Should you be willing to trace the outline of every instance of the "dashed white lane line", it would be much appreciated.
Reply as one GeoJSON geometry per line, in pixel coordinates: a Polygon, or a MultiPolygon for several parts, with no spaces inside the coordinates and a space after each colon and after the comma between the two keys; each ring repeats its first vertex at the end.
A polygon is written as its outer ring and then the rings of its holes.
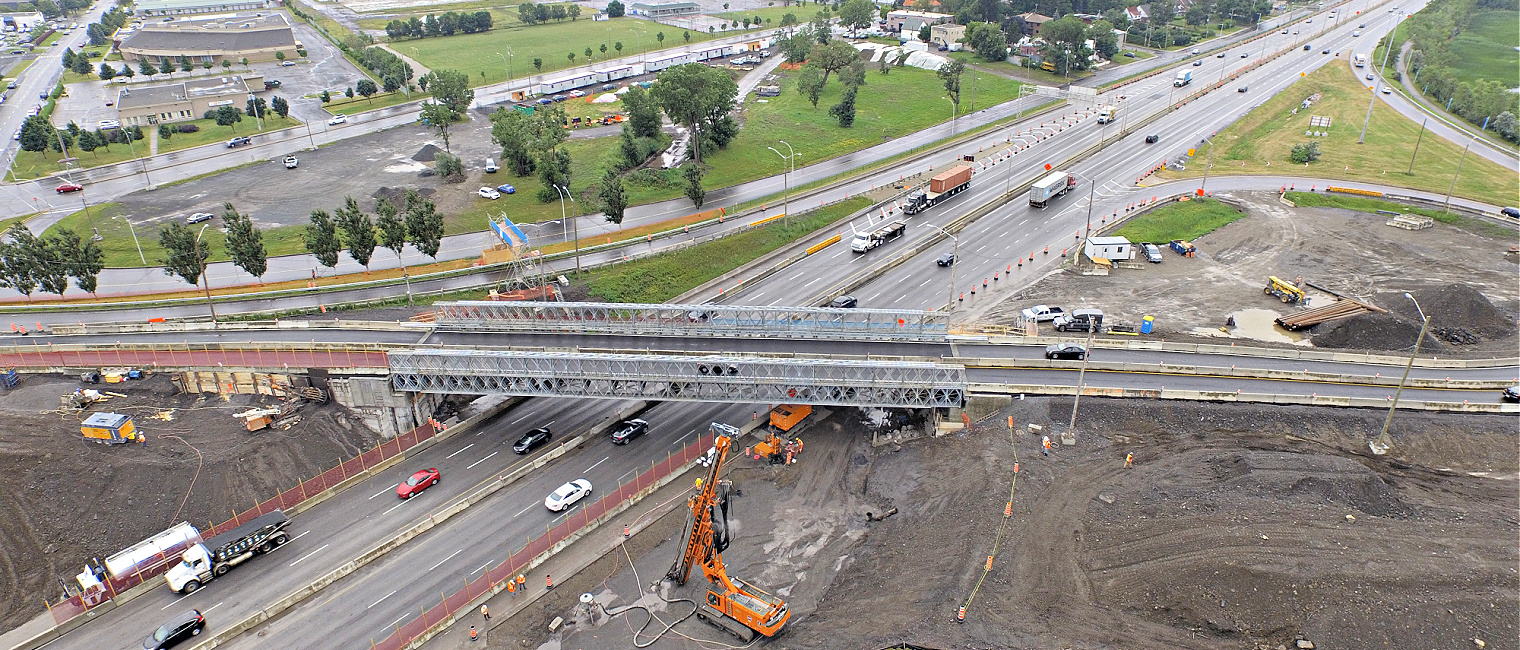
{"type": "Polygon", "coordinates": [[[388,514],[393,511],[403,506],[410,501],[408,498],[407,500],[403,500],[399,503],[391,508],[383,512],[382,515],[388,514]]]}
{"type": "Polygon", "coordinates": [[[395,490],[399,485],[399,483],[391,486],[367,498],[371,500],[388,492],[395,490]]]}
{"type": "Polygon", "coordinates": [[[583,473],[589,473],[593,469],[598,466],[610,459],[610,456],[599,461],[586,469],[583,473]]]}
{"type": "Polygon", "coordinates": [[[391,596],[395,594],[399,590],[394,590],[387,594],[367,607],[367,609],[372,608],[387,599],[391,596]]]}
{"type": "Polygon", "coordinates": [[[450,459],[458,454],[462,453],[472,447],[474,443],[472,443],[446,456],[446,459],[450,459]]]}
{"type": "Polygon", "coordinates": [[[325,544],[317,549],[316,549],[296,560],[289,565],[288,566],[292,567],[310,557],[323,550],[329,546],[328,544],[325,544]]]}
{"type": "Polygon", "coordinates": [[[493,452],[485,457],[469,465],[468,465],[466,469],[470,469],[488,460],[498,454],[500,452],[493,452]]]}
{"type": "Polygon", "coordinates": [[[444,558],[438,562],[428,569],[429,572],[461,553],[462,549],[454,551],[456,552],[444,558]]]}
{"type": "Polygon", "coordinates": [[[513,517],[515,518],[526,512],[534,507],[534,505],[529,505],[517,513],[513,517]]]}

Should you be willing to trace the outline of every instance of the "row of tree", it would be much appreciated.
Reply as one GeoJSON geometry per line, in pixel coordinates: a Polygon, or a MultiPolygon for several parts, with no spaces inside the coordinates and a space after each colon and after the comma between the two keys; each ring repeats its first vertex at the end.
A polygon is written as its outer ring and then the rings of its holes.
{"type": "Polygon", "coordinates": [[[87,131],[72,121],[63,129],[57,129],[43,115],[33,115],[23,121],[19,141],[22,151],[40,152],[49,150],[70,155],[75,148],[92,153],[98,149],[107,149],[112,144],[126,144],[143,139],[144,134],[140,127],[132,127],[121,129],[87,131]]]}
{"type": "MultiPolygon", "coordinates": [[[[1515,0],[1434,0],[1407,22],[1414,49],[1408,61],[1408,69],[1415,75],[1414,82],[1422,91],[1446,105],[1451,112],[1474,124],[1490,127],[1510,141],[1520,142],[1520,130],[1517,126],[1516,112],[1520,112],[1520,97],[1508,87],[1513,79],[1513,70],[1488,70],[1500,79],[1479,78],[1473,81],[1463,81],[1452,68],[1460,63],[1449,45],[1471,27],[1474,17],[1482,12],[1507,11],[1510,19],[1517,7],[1515,0]]],[[[1390,76],[1397,79],[1397,72],[1390,72],[1390,76]]]]}
{"type": "Polygon", "coordinates": [[[50,20],[86,9],[92,4],[89,0],[38,0],[34,3],[28,2],[19,3],[15,11],[19,13],[28,13],[35,11],[43,14],[45,18],[50,20]]]}
{"type": "Polygon", "coordinates": [[[567,18],[573,21],[577,19],[582,11],[580,6],[576,4],[537,4],[530,2],[523,2],[518,5],[518,18],[524,25],[534,25],[551,21],[562,21],[567,18]]]}
{"type": "Polygon", "coordinates": [[[93,294],[97,288],[97,277],[104,267],[104,253],[94,240],[86,240],[70,229],[62,229],[38,238],[23,224],[17,223],[5,232],[5,240],[0,242],[0,285],[14,290],[28,298],[38,290],[62,297],[69,288],[71,279],[79,289],[93,294]]]}
{"type": "Polygon", "coordinates": [[[446,12],[440,15],[430,14],[420,19],[415,16],[405,20],[399,19],[390,21],[385,28],[388,37],[392,40],[446,36],[451,36],[457,33],[468,34],[489,31],[493,26],[493,18],[489,11],[481,11],[472,12],[446,12]]]}
{"type": "Polygon", "coordinates": [[[444,233],[443,218],[432,201],[424,198],[413,190],[408,190],[400,207],[384,197],[377,199],[374,218],[363,211],[353,197],[345,197],[343,206],[330,213],[320,209],[312,212],[303,238],[306,250],[316,258],[319,264],[331,268],[338,264],[340,253],[345,251],[368,272],[373,254],[377,247],[389,248],[401,262],[405,246],[410,245],[420,252],[436,260],[444,233]]]}
{"type": "Polygon", "coordinates": [[[128,14],[122,7],[118,6],[102,14],[99,21],[86,26],[86,32],[89,43],[94,46],[102,46],[110,43],[112,34],[125,25],[128,19],[128,14]]]}

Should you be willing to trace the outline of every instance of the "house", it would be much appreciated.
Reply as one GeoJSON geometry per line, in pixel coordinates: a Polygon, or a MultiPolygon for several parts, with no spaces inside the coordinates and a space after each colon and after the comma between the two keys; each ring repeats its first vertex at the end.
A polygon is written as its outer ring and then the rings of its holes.
{"type": "Polygon", "coordinates": [[[1126,237],[1092,237],[1087,240],[1083,251],[1086,256],[1093,259],[1101,258],[1111,260],[1132,260],[1135,256],[1134,246],[1126,237]]]}
{"type": "Polygon", "coordinates": [[[1023,35],[1031,37],[1038,35],[1039,29],[1043,24],[1052,20],[1051,17],[1032,12],[1019,14],[1014,17],[1015,22],[1019,24],[1023,35]]]}
{"type": "Polygon", "coordinates": [[[287,59],[297,58],[302,45],[295,37],[292,27],[281,12],[256,15],[238,15],[166,22],[149,22],[116,44],[125,62],[139,62],[145,60],[159,64],[184,57],[194,63],[228,61],[239,62],[245,58],[252,62],[277,60],[279,52],[287,59]]]}
{"type": "Polygon", "coordinates": [[[1137,6],[1127,7],[1125,10],[1127,18],[1133,23],[1140,23],[1147,22],[1150,18],[1148,5],[1139,5],[1137,6]]]}
{"type": "Polygon", "coordinates": [[[911,20],[915,22],[916,27],[911,27],[915,32],[924,25],[935,25],[950,22],[953,17],[951,14],[904,10],[896,10],[888,13],[886,27],[888,32],[900,32],[909,28],[906,23],[911,20]]]}
{"type": "Polygon", "coordinates": [[[960,42],[964,39],[966,32],[966,26],[949,23],[935,25],[931,27],[931,44],[939,45],[947,47],[960,42]]]}

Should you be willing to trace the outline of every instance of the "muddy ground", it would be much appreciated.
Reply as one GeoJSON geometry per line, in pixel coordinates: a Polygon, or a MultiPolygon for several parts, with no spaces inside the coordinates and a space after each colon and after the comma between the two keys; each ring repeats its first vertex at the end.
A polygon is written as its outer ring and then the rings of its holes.
{"type": "MultiPolygon", "coordinates": [[[[1196,240],[1197,256],[1187,259],[1164,249],[1162,264],[1141,263],[1141,269],[1117,269],[1109,276],[1083,276],[1068,270],[1058,271],[970,317],[978,322],[1013,323],[1020,309],[1039,303],[1104,310],[1109,321],[1138,325],[1145,314],[1155,316],[1155,338],[1193,342],[1228,337],[1273,345],[1319,345],[1315,337],[1334,328],[1333,322],[1297,334],[1273,327],[1271,319],[1298,309],[1262,292],[1269,275],[1291,282],[1300,277],[1309,283],[1395,311],[1405,326],[1388,328],[1376,321],[1360,324],[1372,330],[1406,333],[1396,345],[1384,336],[1324,336],[1325,347],[1348,349],[1409,349],[1421,324],[1402,292],[1434,293],[1454,284],[1465,285],[1489,300],[1505,328],[1456,343],[1449,341],[1436,348],[1443,356],[1490,357],[1516,354],[1515,315],[1520,305],[1520,259],[1505,252],[1517,242],[1514,232],[1483,224],[1461,227],[1437,223],[1431,229],[1408,231],[1384,225],[1387,217],[1335,208],[1286,207],[1271,193],[1233,193],[1219,196],[1244,202],[1247,216],[1196,240]],[[1233,313],[1239,325],[1227,334],[1219,329],[1233,313]]],[[[1447,313],[1422,297],[1421,303],[1434,322],[1447,313]]],[[[1333,296],[1310,289],[1311,307],[1334,301],[1333,296]]],[[[1452,328],[1471,328],[1459,319],[1452,328]]]]}
{"type": "MultiPolygon", "coordinates": [[[[964,432],[872,449],[855,413],[845,409],[810,432],[801,462],[785,469],[738,461],[731,477],[744,491],[735,501],[736,539],[724,555],[730,571],[788,599],[793,614],[782,635],[754,647],[875,649],[905,642],[927,648],[1276,649],[1306,638],[1320,648],[1517,648],[1520,626],[1516,429],[1514,417],[1400,413],[1394,424],[1395,449],[1389,457],[1370,457],[1365,440],[1381,426],[1382,412],[1310,408],[1239,405],[1092,399],[1082,401],[1078,444],[1042,458],[1038,435],[1007,432],[1008,415],[1019,425],[1065,423],[1069,399],[1027,399],[964,432]],[[1011,513],[990,573],[981,577],[1009,497],[1015,462],[1020,467],[1011,513]],[[867,523],[865,512],[900,511],[886,521],[867,523]],[[955,616],[975,588],[964,623],[955,616]],[[1135,455],[1134,468],[1122,467],[1127,452],[1135,455]]],[[[577,609],[573,596],[585,590],[612,611],[637,599],[671,622],[692,610],[689,603],[665,603],[635,582],[620,551],[573,579],[554,607],[493,631],[489,648],[608,649],[628,647],[647,616],[639,612],[612,617],[577,609]],[[577,623],[556,634],[545,631],[551,613],[577,623]]],[[[629,544],[643,586],[652,585],[673,558],[679,511],[629,544]]],[[[731,648],[740,644],[705,623],[688,618],[653,648],[731,648]]],[[[705,581],[696,576],[685,588],[659,590],[665,598],[700,598],[705,581]]]]}
{"type": "Polygon", "coordinates": [[[290,429],[249,432],[231,414],[258,404],[275,404],[275,398],[243,395],[229,397],[178,394],[167,373],[139,381],[86,387],[125,394],[86,410],[131,413],[138,429],[147,433],[149,443],[108,446],[85,440],[80,433],[79,414],[60,412],[59,397],[83,386],[80,382],[55,376],[25,375],[17,388],[4,392],[0,404],[0,473],[7,478],[0,500],[0,627],[8,630],[42,612],[45,598],[56,600],[61,596],[59,581],[70,582],[91,558],[101,559],[183,520],[202,527],[231,518],[233,509],[247,509],[373,445],[378,437],[336,405],[306,405],[298,411],[302,421],[290,429]],[[162,421],[150,416],[173,408],[172,420],[162,421]]]}

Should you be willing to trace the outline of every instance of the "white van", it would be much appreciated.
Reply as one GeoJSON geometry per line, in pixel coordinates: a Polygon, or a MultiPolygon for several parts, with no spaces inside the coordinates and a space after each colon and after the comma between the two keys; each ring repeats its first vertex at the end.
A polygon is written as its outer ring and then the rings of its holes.
{"type": "Polygon", "coordinates": [[[493,158],[487,158],[485,162],[485,166],[484,168],[486,173],[496,173],[499,169],[495,162],[493,158]]]}

